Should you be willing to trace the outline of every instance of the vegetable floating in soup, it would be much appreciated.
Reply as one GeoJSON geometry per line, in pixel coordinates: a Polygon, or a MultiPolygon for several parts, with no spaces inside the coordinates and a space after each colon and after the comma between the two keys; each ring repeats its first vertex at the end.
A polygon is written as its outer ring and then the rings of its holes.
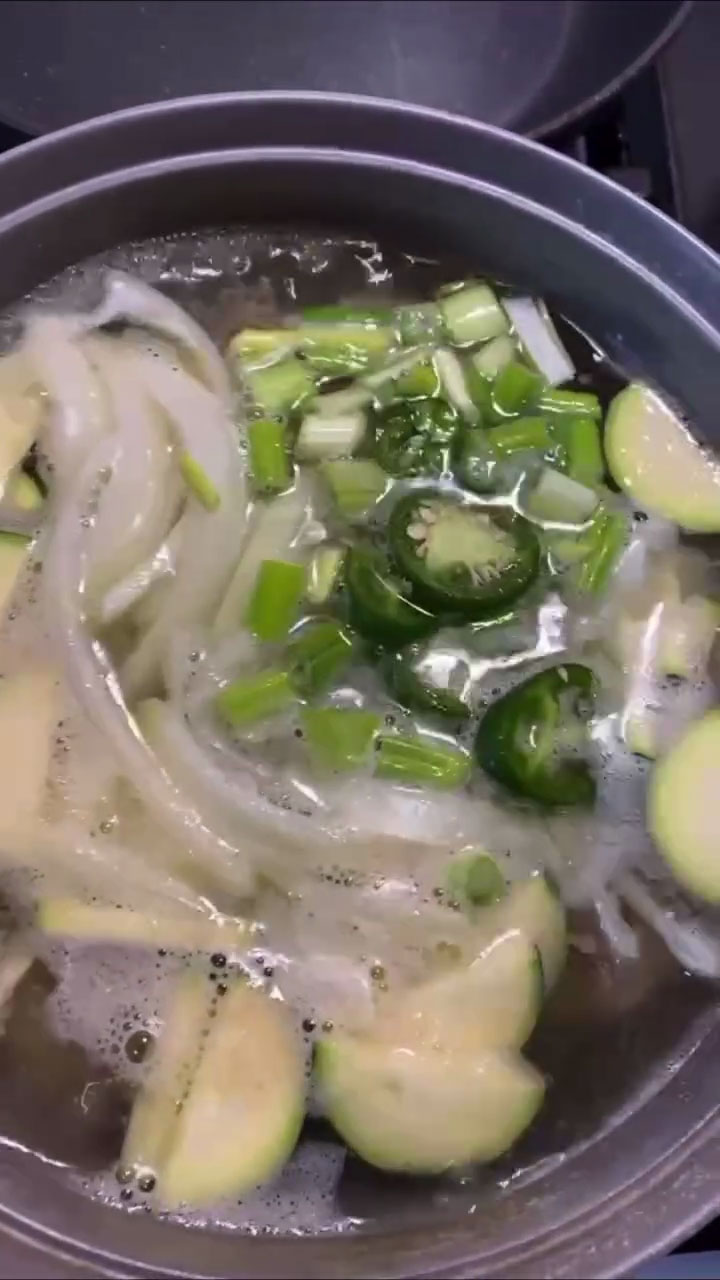
{"type": "Polygon", "coordinates": [[[688,970],[720,977],[720,947],[678,889],[673,913],[664,904],[670,880],[701,900],[720,902],[719,818],[720,728],[708,666],[720,616],[712,559],[682,534],[720,533],[720,466],[651,387],[633,382],[607,403],[574,364],[543,303],[469,279],[414,302],[367,290],[360,302],[276,306],[234,327],[219,347],[187,310],[137,277],[109,270],[96,307],[31,306],[16,344],[0,361],[0,590],[8,619],[1,645],[0,742],[4,782],[0,837],[22,931],[0,957],[0,995],[6,1002],[37,954],[52,964],[82,974],[84,948],[115,947],[182,956],[185,963],[160,973],[154,1050],[141,1067],[118,1168],[120,1183],[163,1209],[214,1207],[273,1178],[292,1154],[307,1110],[320,1111],[352,1150],[380,1169],[428,1175],[496,1159],[519,1139],[541,1108],[547,1083],[525,1047],[567,959],[566,909],[594,909],[615,953],[631,959],[638,947],[632,921],[644,917],[688,970]]]}

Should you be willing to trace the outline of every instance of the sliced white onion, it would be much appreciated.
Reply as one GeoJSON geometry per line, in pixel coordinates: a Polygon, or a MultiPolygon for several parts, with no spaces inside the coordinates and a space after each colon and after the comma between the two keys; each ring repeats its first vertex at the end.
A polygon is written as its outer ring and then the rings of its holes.
{"type": "Polygon", "coordinates": [[[26,326],[23,347],[50,399],[51,411],[45,427],[45,449],[53,465],[55,476],[63,488],[69,486],[98,442],[110,429],[109,408],[105,394],[86,355],[75,340],[78,332],[72,321],[61,315],[40,314],[29,319],[26,326]]]}
{"type": "Polygon", "coordinates": [[[221,356],[205,330],[180,307],[161,292],[127,274],[117,271],[109,271],[105,278],[105,295],[98,307],[83,318],[82,322],[86,328],[96,328],[120,321],[124,321],[156,331],[179,346],[186,354],[199,377],[228,407],[231,402],[231,392],[227,370],[221,356]]]}
{"type": "Polygon", "coordinates": [[[112,405],[116,449],[109,479],[103,490],[92,536],[87,590],[93,600],[99,600],[116,581],[135,571],[162,542],[177,515],[181,494],[181,484],[166,427],[127,359],[112,340],[95,338],[87,340],[85,348],[102,378],[112,405]]]}
{"type": "Polygon", "coordinates": [[[575,368],[555,329],[544,303],[529,297],[513,297],[503,299],[503,304],[521,344],[530,359],[549,385],[559,385],[572,379],[575,374],[575,368]]]}
{"type": "MultiPolygon", "coordinates": [[[[172,865],[165,868],[172,874],[185,874],[189,865],[195,878],[242,897],[252,886],[247,860],[216,833],[158,763],[129,714],[120,686],[102,645],[87,630],[86,589],[87,531],[83,524],[89,496],[112,457],[112,445],[109,440],[97,447],[59,510],[48,549],[43,576],[48,623],[64,657],[72,688],[79,702],[116,756],[119,771],[129,779],[162,829],[174,837],[172,865]]],[[[148,855],[159,857],[157,849],[148,849],[148,855]]]]}

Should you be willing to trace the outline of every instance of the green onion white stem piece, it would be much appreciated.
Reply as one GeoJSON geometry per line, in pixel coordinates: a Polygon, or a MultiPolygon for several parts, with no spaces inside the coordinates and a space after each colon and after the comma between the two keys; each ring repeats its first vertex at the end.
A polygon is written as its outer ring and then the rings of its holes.
{"type": "Polygon", "coordinates": [[[312,604],[317,605],[325,603],[332,593],[341,572],[346,553],[344,548],[327,545],[322,545],[316,550],[311,559],[308,571],[306,590],[306,598],[312,604]]]}
{"type": "Polygon", "coordinates": [[[493,290],[487,284],[468,285],[440,299],[438,304],[445,330],[451,343],[460,347],[474,344],[494,338],[508,329],[508,320],[493,290]]]}
{"type": "Polygon", "coordinates": [[[550,467],[544,467],[537,483],[528,496],[524,510],[527,515],[540,523],[581,525],[586,522],[598,506],[598,497],[595,491],[550,467]]]}
{"type": "Polygon", "coordinates": [[[514,361],[517,357],[517,350],[512,338],[504,332],[486,343],[469,357],[472,364],[476,371],[482,376],[489,379],[494,379],[504,367],[514,361]]]}
{"type": "Polygon", "coordinates": [[[466,422],[472,424],[478,422],[479,412],[469,393],[463,367],[459,358],[454,352],[446,348],[439,348],[435,353],[433,362],[446,398],[466,422]]]}
{"type": "Polygon", "coordinates": [[[373,459],[333,459],[322,464],[322,474],[329,486],[338,509],[346,517],[352,519],[364,515],[385,493],[389,480],[387,475],[373,459]]]}
{"type": "Polygon", "coordinates": [[[294,357],[290,357],[260,368],[248,370],[245,375],[258,410],[268,417],[285,416],[315,394],[314,381],[305,365],[294,357]]]}
{"type": "Polygon", "coordinates": [[[305,461],[346,457],[354,452],[362,441],[366,430],[366,419],[364,413],[359,411],[338,415],[334,417],[316,412],[308,414],[304,417],[297,438],[295,452],[298,459],[305,461]]]}
{"type": "Polygon", "coordinates": [[[503,305],[524,351],[549,385],[554,386],[570,380],[575,376],[575,368],[556,331],[544,303],[529,297],[504,298],[503,305]]]}

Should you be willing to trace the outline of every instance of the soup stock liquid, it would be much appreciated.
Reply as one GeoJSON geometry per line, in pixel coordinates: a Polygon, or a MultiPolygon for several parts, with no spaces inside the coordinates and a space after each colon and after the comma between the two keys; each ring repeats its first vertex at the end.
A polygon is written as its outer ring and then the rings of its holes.
{"type": "MultiPolygon", "coordinates": [[[[148,1209],[147,1194],[117,1178],[117,1161],[132,1094],[158,1031],[169,978],[187,962],[174,954],[40,943],[40,958],[18,988],[0,1043],[0,1141],[54,1164],[87,1192],[136,1212],[148,1209]]],[[[641,958],[618,969],[590,920],[578,917],[568,970],[528,1054],[553,1079],[544,1114],[518,1150],[491,1170],[459,1179],[462,1189],[445,1181],[416,1184],[387,1203],[395,1217],[427,1212],[429,1196],[440,1211],[470,1211],[476,1199],[513,1179],[529,1179],[599,1133],[621,1109],[635,1105],[647,1083],[648,1051],[666,1064],[674,1062],[679,1027],[668,1014],[667,994],[681,979],[677,968],[654,938],[640,931],[641,958]],[[582,1097],[575,1086],[578,1062],[582,1062],[582,1097]],[[644,1034],[638,1034],[638,1011],[642,1005],[644,1034]]],[[[371,242],[214,232],[130,245],[68,271],[24,301],[37,305],[88,306],[98,300],[102,270],[114,265],[165,289],[203,323],[222,348],[232,332],[245,325],[266,323],[298,306],[338,300],[429,297],[442,282],[466,274],[459,263],[431,261],[383,251],[371,242]]],[[[378,1209],[370,1191],[380,1176],[359,1166],[321,1121],[311,1119],[295,1156],[272,1187],[220,1207],[211,1221],[254,1232],[319,1232],[349,1230],[378,1209]]],[[[81,716],[71,714],[58,728],[53,774],[60,803],[81,806],[83,795],[107,782],[111,769],[81,716]]],[[[42,563],[30,568],[18,602],[0,637],[0,674],[25,666],[29,652],[47,656],[47,642],[36,597],[42,563]]],[[[567,327],[563,329],[584,380],[606,398],[620,385],[615,374],[586,341],[567,327]]],[[[625,831],[643,840],[639,801],[644,785],[642,763],[615,780],[610,762],[603,785],[618,782],[625,831]]],[[[322,1031],[313,1002],[314,985],[294,985],[289,995],[298,1011],[298,1033],[310,1041],[322,1031]]],[[[267,985],[285,987],[285,956],[258,945],[246,962],[267,985]]],[[[512,676],[489,656],[488,695],[499,693],[512,676]]],[[[110,804],[105,817],[93,830],[94,838],[112,840],[116,817],[110,804]]],[[[702,1003],[700,983],[683,990],[684,1018],[702,1003]]],[[[207,960],[209,983],[221,984],[228,973],[217,957],[207,960]]],[[[328,885],[329,902],[343,919],[343,884],[328,885]]],[[[0,337],[9,344],[18,329],[15,315],[0,323],[0,337]]],[[[8,892],[15,902],[16,875],[8,873],[8,892]]],[[[369,985],[377,978],[368,957],[369,985]]]]}

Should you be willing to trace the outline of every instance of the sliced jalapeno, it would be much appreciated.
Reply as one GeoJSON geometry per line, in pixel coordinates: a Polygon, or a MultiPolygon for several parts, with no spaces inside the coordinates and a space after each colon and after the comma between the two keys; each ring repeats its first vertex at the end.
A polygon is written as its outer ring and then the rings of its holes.
{"type": "MultiPolygon", "coordinates": [[[[381,663],[381,669],[389,692],[405,709],[431,715],[438,715],[461,722],[469,718],[470,709],[466,701],[447,684],[439,684],[432,679],[432,672],[423,668],[421,653],[415,646],[401,652],[386,656],[381,663]]],[[[467,675],[467,666],[462,664],[467,675]]]]}
{"type": "Polygon", "coordinates": [[[413,597],[428,608],[480,619],[522,593],[537,575],[539,564],[539,544],[529,522],[500,508],[465,502],[451,494],[429,489],[413,491],[399,500],[390,516],[388,529],[390,550],[400,571],[413,585],[413,597]]]}
{"type": "Polygon", "coordinates": [[[349,616],[351,624],[362,636],[381,646],[402,646],[430,634],[437,627],[437,620],[433,613],[410,600],[407,586],[393,570],[388,558],[381,550],[371,547],[354,547],[349,552],[346,565],[346,583],[349,601],[349,616]]]}
{"type": "Polygon", "coordinates": [[[458,419],[454,410],[440,399],[422,399],[393,405],[375,414],[376,441],[375,452],[380,466],[393,476],[413,476],[421,474],[441,474],[447,467],[450,448],[458,427],[458,419]]]}
{"type": "Polygon", "coordinates": [[[596,786],[588,761],[579,754],[588,739],[586,721],[595,690],[592,670],[579,664],[567,663],[538,673],[493,703],[482,719],[475,739],[475,757],[484,770],[512,791],[550,806],[588,804],[594,801],[596,786]]]}

